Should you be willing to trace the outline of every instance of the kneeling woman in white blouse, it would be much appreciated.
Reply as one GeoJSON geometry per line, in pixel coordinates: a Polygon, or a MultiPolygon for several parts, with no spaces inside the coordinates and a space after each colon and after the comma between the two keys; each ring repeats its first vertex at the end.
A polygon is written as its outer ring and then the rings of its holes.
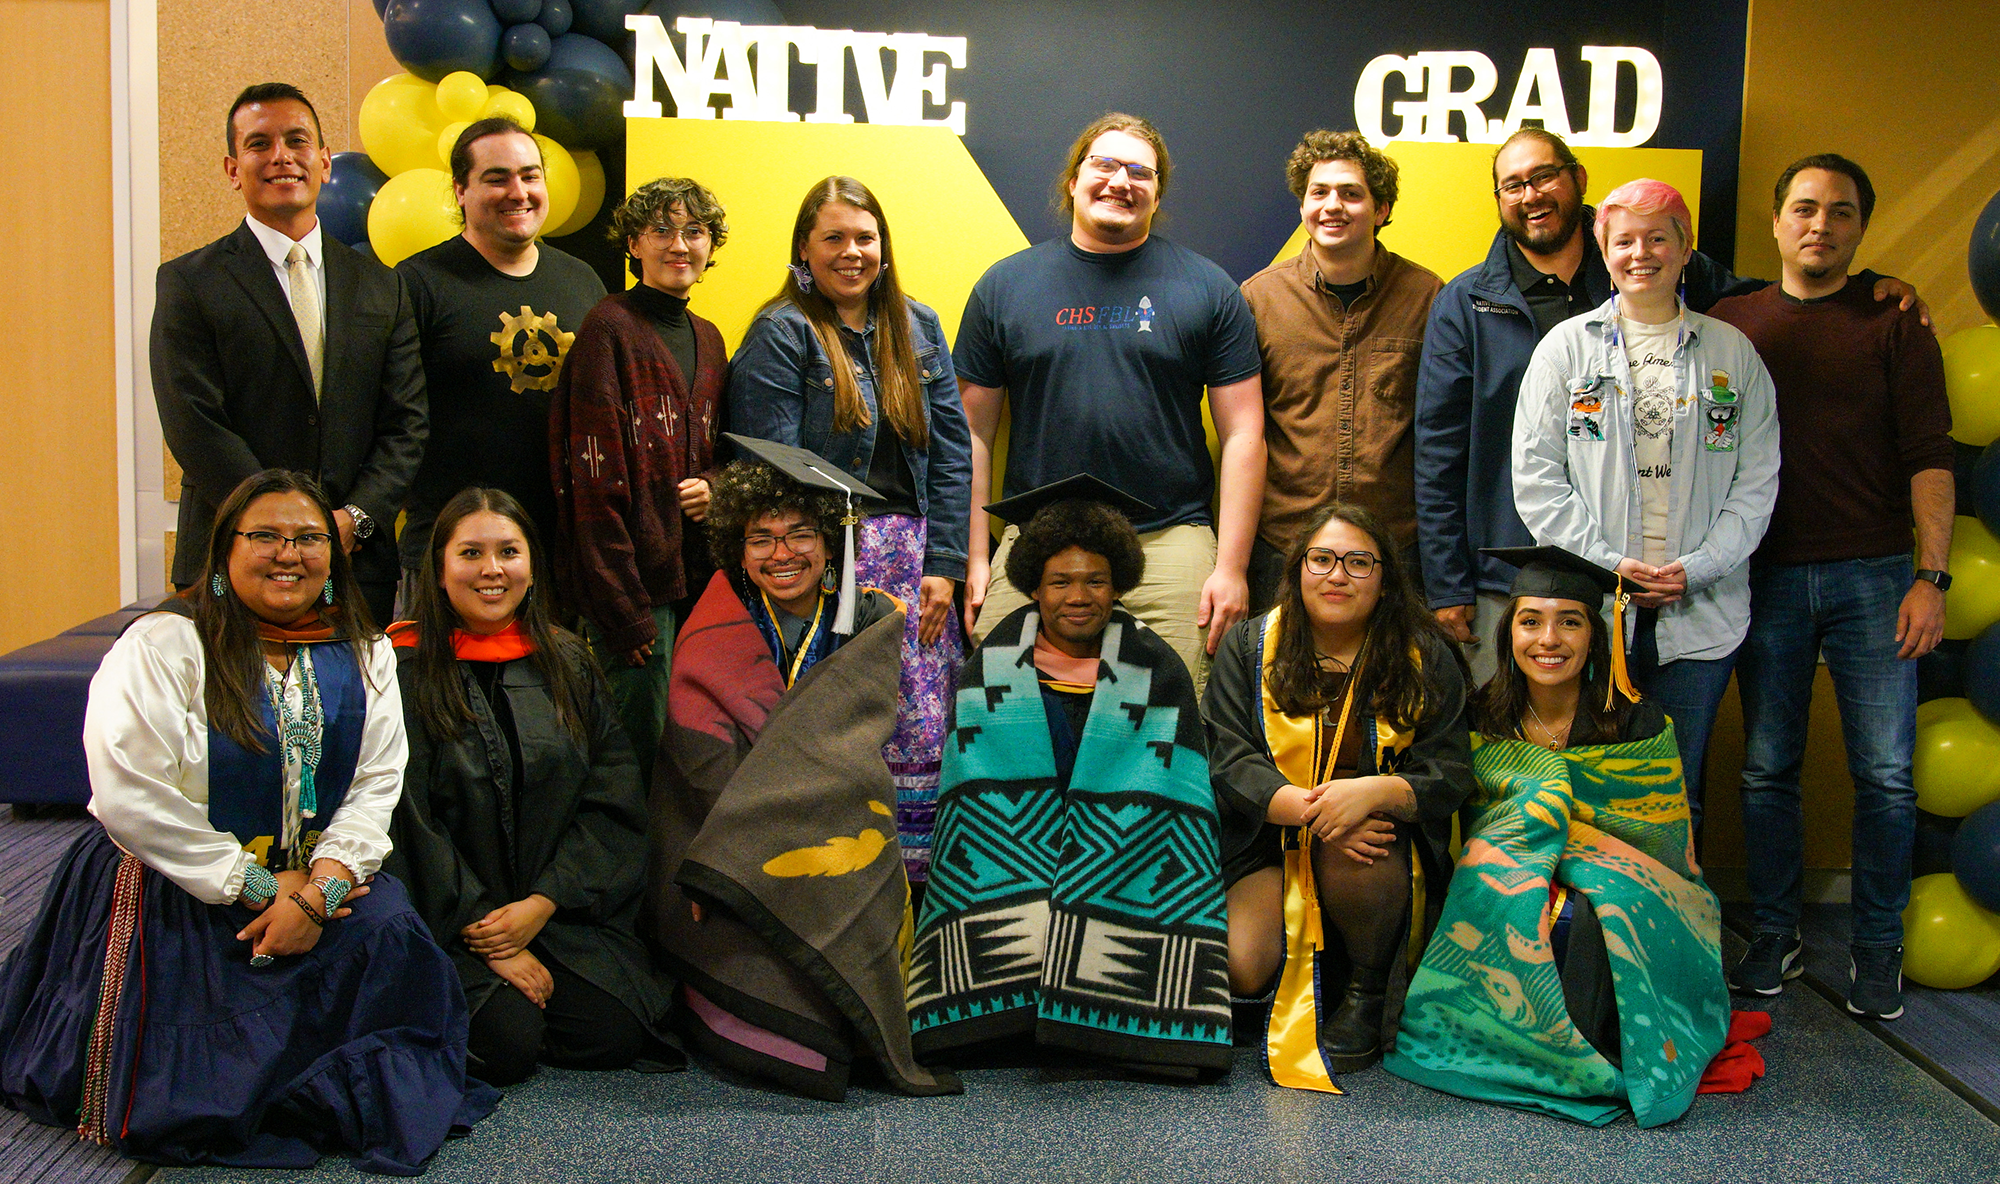
{"type": "Polygon", "coordinates": [[[247,479],[220,506],[203,582],[136,621],[114,645],[93,680],[84,731],[98,830],[79,838],[57,869],[34,927],[0,972],[0,1101],[44,1123],[70,1126],[134,1159],[305,1168],[324,1152],[354,1156],[364,1169],[413,1175],[449,1134],[484,1116],[497,1095],[464,1075],[467,1012],[452,969],[393,878],[378,876],[407,750],[392,650],[369,621],[322,491],[304,475],[272,469],[247,479]]]}

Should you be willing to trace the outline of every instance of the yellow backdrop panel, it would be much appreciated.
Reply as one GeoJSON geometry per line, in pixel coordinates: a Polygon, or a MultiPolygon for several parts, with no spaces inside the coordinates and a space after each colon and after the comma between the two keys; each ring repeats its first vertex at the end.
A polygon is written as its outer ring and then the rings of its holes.
{"type": "Polygon", "coordinates": [[[733,352],[757,309],[779,289],[790,254],[790,234],[800,203],[811,185],[834,173],[857,177],[876,194],[890,227],[903,291],[937,310],[948,338],[953,338],[971,286],[990,265],[1029,243],[957,136],[945,128],[874,125],[820,125],[664,119],[627,119],[627,193],[661,175],[691,176],[712,190],[728,212],[729,238],[693,299],[694,311],[716,323],[733,352]]]}

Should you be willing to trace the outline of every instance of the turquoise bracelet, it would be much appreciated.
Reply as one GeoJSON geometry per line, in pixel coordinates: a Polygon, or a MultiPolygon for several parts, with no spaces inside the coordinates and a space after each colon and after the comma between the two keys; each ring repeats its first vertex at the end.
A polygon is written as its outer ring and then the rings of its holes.
{"type": "Polygon", "coordinates": [[[310,884],[321,891],[325,902],[325,915],[330,918],[340,906],[351,890],[352,885],[348,880],[328,875],[312,878],[310,884]]]}
{"type": "Polygon", "coordinates": [[[279,891],[279,885],[274,875],[267,868],[253,861],[245,869],[243,885],[238,898],[247,905],[263,906],[269,903],[279,891]]]}

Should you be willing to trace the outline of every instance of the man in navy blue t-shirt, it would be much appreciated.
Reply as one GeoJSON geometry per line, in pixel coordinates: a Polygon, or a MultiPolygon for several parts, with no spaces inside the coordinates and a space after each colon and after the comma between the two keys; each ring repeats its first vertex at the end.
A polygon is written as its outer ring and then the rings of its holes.
{"type": "MultiPolygon", "coordinates": [[[[953,356],[973,437],[973,489],[980,500],[991,487],[993,446],[1003,406],[1011,413],[1003,498],[1085,471],[1154,506],[1155,513],[1135,521],[1147,556],[1145,578],[1122,603],[1178,651],[1199,684],[1217,640],[1248,611],[1245,571],[1262,501],[1265,461],[1258,339],[1254,320],[1235,283],[1212,261],[1149,232],[1172,168],[1161,134],[1145,119],[1113,112],[1088,126],[1073,144],[1062,183],[1062,203],[1072,215],[1072,234],[1021,251],[988,269],[969,298],[953,356]],[[1200,408],[1205,388],[1221,449],[1220,478],[1208,452],[1200,408]]],[[[990,572],[1002,569],[1016,529],[1010,526],[989,563],[989,518],[974,512],[966,584],[968,629],[977,637],[1026,601],[990,572]]]]}

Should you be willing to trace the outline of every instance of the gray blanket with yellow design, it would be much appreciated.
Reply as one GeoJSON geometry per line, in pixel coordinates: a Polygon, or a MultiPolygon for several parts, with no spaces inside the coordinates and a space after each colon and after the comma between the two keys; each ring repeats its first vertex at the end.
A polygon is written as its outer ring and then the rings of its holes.
{"type": "Polygon", "coordinates": [[[894,789],[880,750],[894,726],[904,614],[891,612],[802,673],[788,690],[746,605],[720,575],[692,612],[676,648],[670,691],[671,721],[662,742],[651,800],[654,860],[647,925],[658,955],[682,978],[679,1017],[690,1045],[711,1058],[819,1098],[842,1098],[856,1054],[873,1057],[894,1087],[919,1096],[959,1091],[955,1078],[918,1067],[912,1055],[905,982],[910,900],[892,814],[894,789]]]}

